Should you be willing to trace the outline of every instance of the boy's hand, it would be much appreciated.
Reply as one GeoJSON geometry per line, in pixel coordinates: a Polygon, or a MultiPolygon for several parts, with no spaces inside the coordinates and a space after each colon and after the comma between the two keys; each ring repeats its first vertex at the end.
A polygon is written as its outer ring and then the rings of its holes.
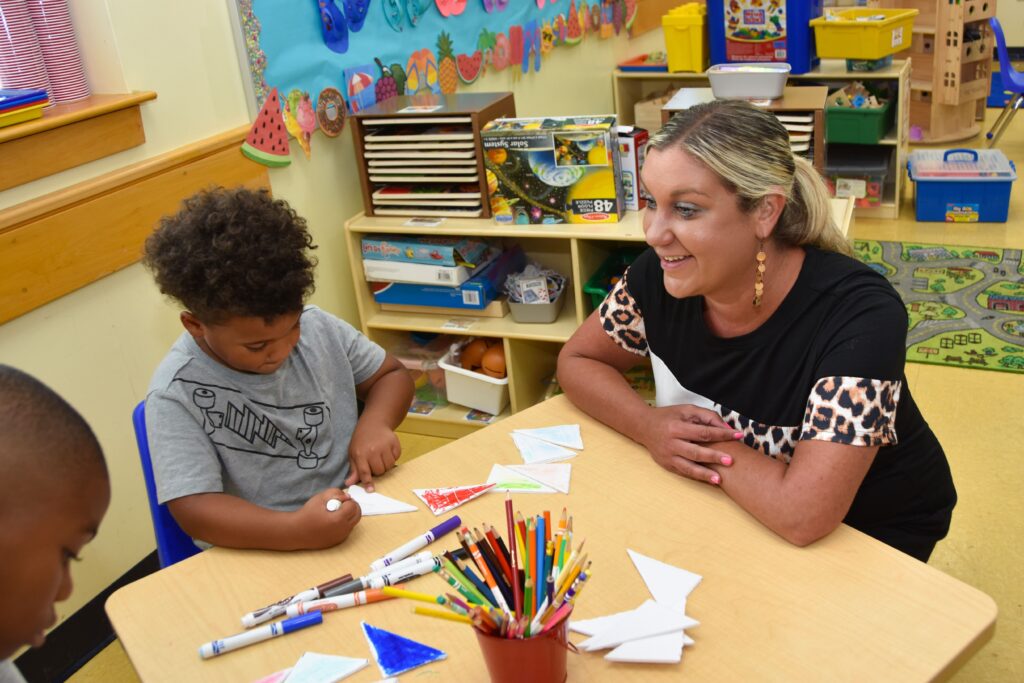
{"type": "Polygon", "coordinates": [[[339,488],[329,488],[313,496],[299,509],[293,513],[296,532],[303,541],[303,547],[310,549],[322,549],[332,547],[344,541],[361,518],[361,510],[358,504],[339,488]],[[341,507],[335,511],[328,511],[327,503],[331,498],[342,501],[341,507]]]}
{"type": "Polygon", "coordinates": [[[394,467],[401,453],[401,447],[398,437],[392,429],[384,424],[360,420],[357,424],[352,436],[349,447],[350,474],[345,481],[346,487],[357,483],[370,492],[374,491],[372,475],[381,475],[394,467]]]}

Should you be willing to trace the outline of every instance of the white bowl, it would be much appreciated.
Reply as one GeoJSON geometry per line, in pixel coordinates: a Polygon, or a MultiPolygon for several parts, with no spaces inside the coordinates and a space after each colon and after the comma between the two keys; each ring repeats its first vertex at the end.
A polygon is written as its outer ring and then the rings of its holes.
{"type": "Polygon", "coordinates": [[[731,63],[711,66],[706,72],[713,92],[716,98],[723,99],[767,100],[781,98],[791,67],[788,63],[731,63]]]}

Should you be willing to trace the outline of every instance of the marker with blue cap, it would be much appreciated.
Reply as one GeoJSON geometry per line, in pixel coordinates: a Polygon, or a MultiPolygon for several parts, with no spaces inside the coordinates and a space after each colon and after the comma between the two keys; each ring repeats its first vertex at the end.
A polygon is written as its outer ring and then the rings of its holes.
{"type": "Polygon", "coordinates": [[[211,641],[200,646],[199,651],[200,658],[207,659],[260,642],[308,627],[322,623],[323,616],[321,612],[314,612],[286,620],[271,623],[261,627],[252,629],[223,639],[211,641]]]}

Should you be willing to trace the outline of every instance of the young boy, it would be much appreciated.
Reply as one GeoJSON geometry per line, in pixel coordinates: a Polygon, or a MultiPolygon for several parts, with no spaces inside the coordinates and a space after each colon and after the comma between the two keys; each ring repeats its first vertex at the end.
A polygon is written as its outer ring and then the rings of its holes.
{"type": "Polygon", "coordinates": [[[0,683],[21,682],[23,678],[9,659],[22,645],[41,646],[46,632],[57,620],[54,604],[67,599],[73,590],[69,564],[95,535],[110,501],[109,479],[101,447],[84,419],[53,391],[29,375],[5,365],[0,365],[0,559],[0,683]]]}
{"type": "Polygon", "coordinates": [[[146,243],[144,261],[162,292],[181,303],[184,332],[155,371],[146,401],[146,422],[158,493],[182,528],[197,540],[217,546],[282,550],[327,548],[344,541],[360,518],[359,506],[338,488],[358,483],[372,491],[372,477],[393,468],[401,449],[394,431],[412,402],[413,384],[402,364],[345,322],[317,308],[302,305],[314,288],[312,242],[304,221],[287,204],[262,191],[221,188],[202,192],[187,200],[179,214],[164,218],[146,243]],[[357,416],[357,398],[364,402],[364,411],[357,416]]]}

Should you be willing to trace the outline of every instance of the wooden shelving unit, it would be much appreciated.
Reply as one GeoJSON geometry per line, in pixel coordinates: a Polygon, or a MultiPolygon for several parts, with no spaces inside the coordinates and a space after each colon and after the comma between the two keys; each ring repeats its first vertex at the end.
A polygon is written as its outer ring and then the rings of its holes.
{"type": "Polygon", "coordinates": [[[910,125],[921,130],[921,142],[940,143],[964,139],[976,135],[980,128],[978,121],[983,119],[990,86],[992,53],[995,44],[987,20],[996,13],[996,0],[871,0],[869,4],[874,7],[918,9],[919,13],[915,20],[911,47],[897,56],[911,60],[910,107],[910,125]]]}
{"type": "MultiPolygon", "coordinates": [[[[643,242],[642,212],[629,211],[620,223],[593,225],[504,225],[485,219],[448,219],[438,227],[408,227],[402,218],[358,215],[345,222],[345,232],[361,329],[365,335],[385,348],[393,347],[413,331],[498,338],[503,340],[509,379],[510,407],[506,412],[518,412],[540,401],[547,389],[546,380],[554,374],[559,349],[593,310],[589,294],[583,292],[583,285],[618,247],[643,242]],[[474,317],[471,310],[460,316],[383,312],[373,298],[363,275],[361,256],[361,239],[365,234],[472,236],[520,244],[530,259],[569,275],[568,297],[558,319],[550,324],[519,324],[509,316],[502,318],[474,317]]],[[[468,408],[450,405],[425,416],[410,414],[400,427],[401,431],[453,438],[471,432],[485,425],[465,420],[468,408]]],[[[853,200],[833,199],[833,214],[837,223],[846,231],[852,222],[853,200]]]]}
{"type": "Polygon", "coordinates": [[[145,140],[140,109],[142,103],[156,98],[155,92],[137,92],[124,94],[99,94],[71,103],[56,105],[45,110],[42,117],[0,129],[0,191],[44,177],[142,144],[145,140]]]}
{"type": "MultiPolygon", "coordinates": [[[[878,143],[891,148],[889,170],[881,204],[876,207],[856,207],[856,217],[897,219],[906,176],[905,171],[908,152],[911,99],[911,66],[909,60],[900,59],[883,69],[872,72],[853,72],[846,69],[845,60],[822,60],[820,66],[804,74],[790,75],[788,83],[792,86],[818,84],[826,84],[831,92],[854,80],[885,86],[894,94],[897,110],[893,129],[878,143]]],[[[627,72],[617,70],[613,72],[613,99],[617,116],[621,124],[635,124],[634,105],[643,99],[666,90],[687,87],[701,87],[710,84],[704,73],[627,72]]],[[[826,142],[824,164],[828,164],[828,146],[826,142]]]]}

